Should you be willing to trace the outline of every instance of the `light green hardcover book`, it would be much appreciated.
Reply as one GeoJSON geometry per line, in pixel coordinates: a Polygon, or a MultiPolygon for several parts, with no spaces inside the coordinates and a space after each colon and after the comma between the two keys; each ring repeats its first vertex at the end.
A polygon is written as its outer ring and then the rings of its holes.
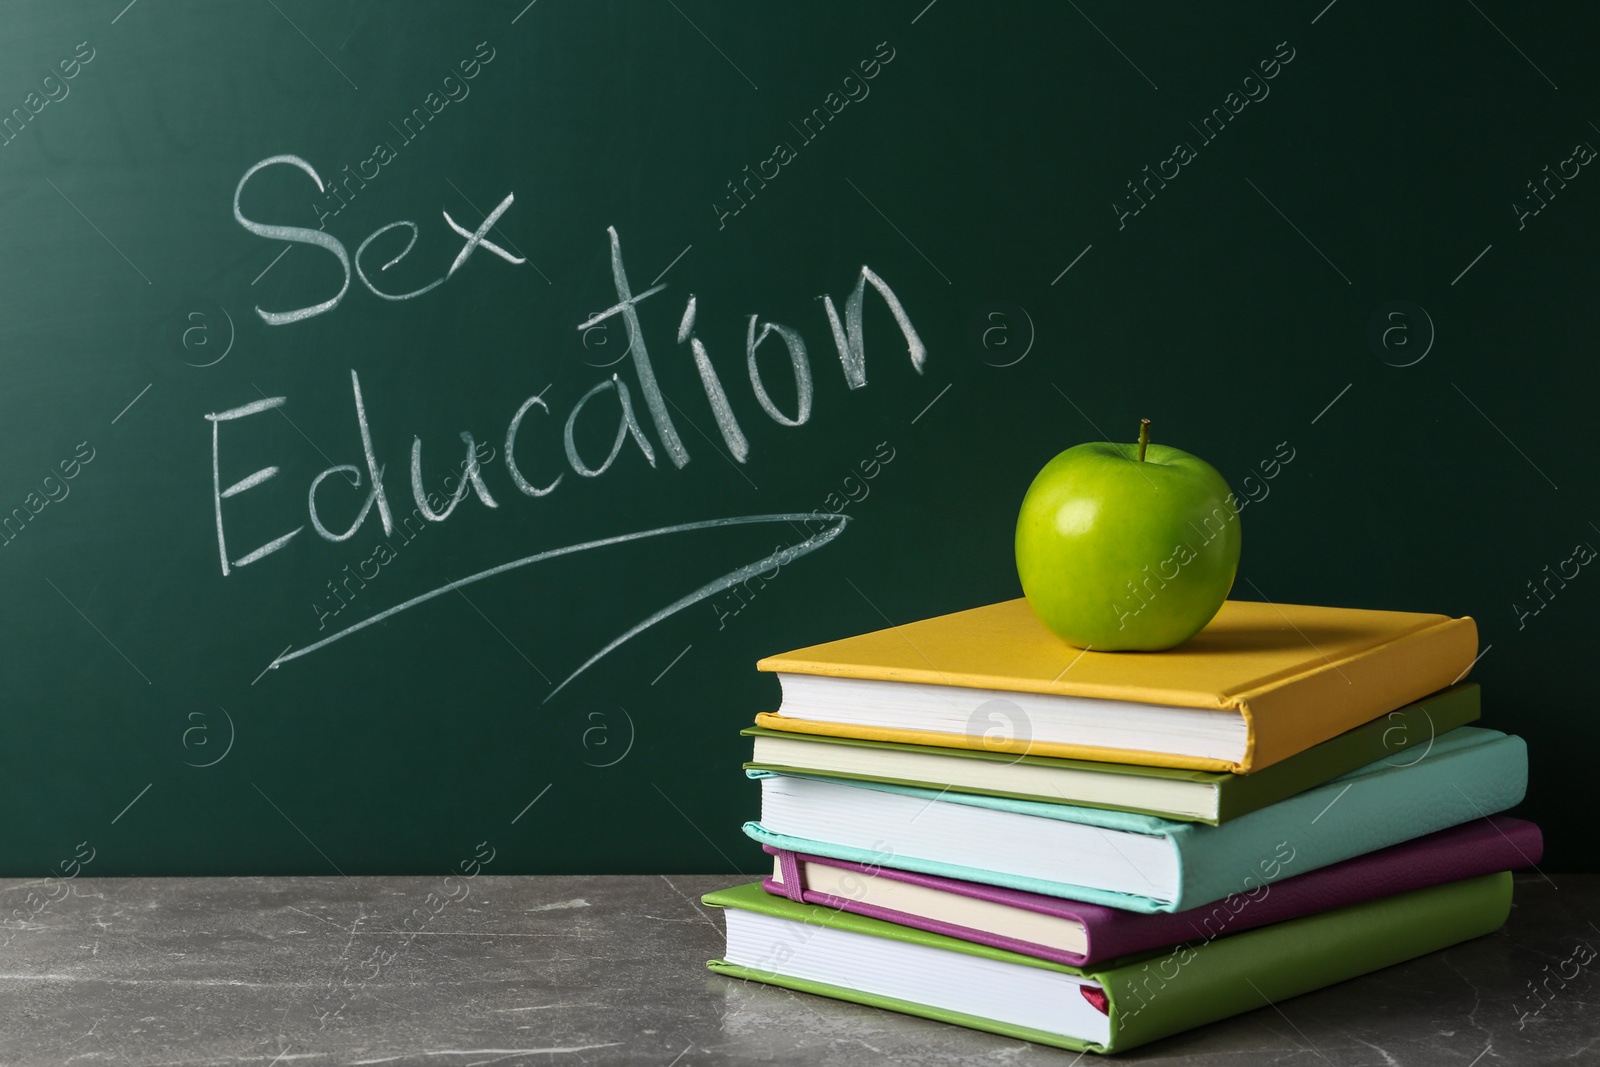
{"type": "Polygon", "coordinates": [[[752,726],[741,733],[753,739],[753,757],[745,769],[836,778],[1128,811],[1215,825],[1259,809],[1382,759],[1400,765],[1423,757],[1436,737],[1480,717],[1479,685],[1470,683],[1451,687],[1248,775],[1154,767],[788,732],[752,726]]]}
{"type": "Polygon", "coordinates": [[[1077,1051],[1117,1052],[1408,960],[1492,932],[1505,922],[1511,903],[1512,875],[1502,872],[1336,909],[1200,943],[1193,943],[1083,969],[832,909],[798,903],[766,893],[758,883],[707,894],[704,903],[726,909],[727,945],[724,958],[707,963],[714,972],[1077,1051]]]}

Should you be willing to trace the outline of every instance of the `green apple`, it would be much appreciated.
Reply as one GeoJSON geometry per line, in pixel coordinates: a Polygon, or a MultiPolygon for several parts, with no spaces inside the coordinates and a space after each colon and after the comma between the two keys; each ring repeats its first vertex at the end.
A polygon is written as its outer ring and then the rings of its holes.
{"type": "Polygon", "coordinates": [[[1036,476],[1022,502],[1015,539],[1017,569],[1025,595],[1034,612],[1051,631],[1074,646],[1106,651],[1167,649],[1183,643],[1202,629],[1216,614],[1234,583],[1241,546],[1241,521],[1234,497],[1222,476],[1210,464],[1182,450],[1148,442],[1149,420],[1143,420],[1137,445],[1100,442],[1079,444],[1057,455],[1036,476]]]}

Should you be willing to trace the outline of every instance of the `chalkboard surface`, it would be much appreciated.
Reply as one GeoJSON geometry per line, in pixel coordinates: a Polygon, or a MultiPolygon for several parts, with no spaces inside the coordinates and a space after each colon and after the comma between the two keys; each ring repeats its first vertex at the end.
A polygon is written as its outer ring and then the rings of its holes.
{"type": "Polygon", "coordinates": [[[760,655],[1017,595],[1010,534],[1029,478],[1056,451],[1083,440],[1131,439],[1145,416],[1159,439],[1208,457],[1247,501],[1239,597],[1471,614],[1481,625],[1485,723],[1529,738],[1534,784],[1523,812],[1547,826],[1551,868],[1595,865],[1580,788],[1600,739],[1594,705],[1596,489],[1594,237],[1600,230],[1594,12],[1492,4],[976,5],[954,1],[779,6],[679,0],[627,3],[98,2],[9,4],[0,19],[0,369],[0,587],[5,590],[0,875],[147,874],[756,870],[761,856],[738,829],[758,809],[737,730],[779,699],[760,655]]]}

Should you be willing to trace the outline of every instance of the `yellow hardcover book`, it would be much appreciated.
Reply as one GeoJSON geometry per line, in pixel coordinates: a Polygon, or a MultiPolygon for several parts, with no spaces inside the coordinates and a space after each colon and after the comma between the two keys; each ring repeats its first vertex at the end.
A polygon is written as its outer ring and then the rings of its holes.
{"type": "Polygon", "coordinates": [[[785,694],[779,713],[758,715],[758,726],[794,732],[1112,762],[1246,773],[1265,767],[1462,680],[1478,655],[1474,620],[1430,614],[1228,600],[1208,627],[1179,648],[1156,653],[1082,651],[1057,639],[1019,598],[761,659],[757,669],[778,674],[785,694]]]}

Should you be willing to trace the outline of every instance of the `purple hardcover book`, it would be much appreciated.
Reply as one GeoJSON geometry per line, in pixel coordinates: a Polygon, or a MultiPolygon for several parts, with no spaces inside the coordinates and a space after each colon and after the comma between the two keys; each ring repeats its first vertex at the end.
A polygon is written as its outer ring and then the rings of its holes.
{"type": "Polygon", "coordinates": [[[1534,823],[1497,814],[1295,876],[1292,842],[1281,844],[1263,879],[1240,893],[1198,908],[1171,914],[1145,914],[941,877],[763,847],[776,858],[776,871],[762,883],[769,893],[1081,967],[1151,949],[1228,934],[1352,904],[1486,874],[1532,866],[1542,855],[1542,834],[1534,823]]]}

